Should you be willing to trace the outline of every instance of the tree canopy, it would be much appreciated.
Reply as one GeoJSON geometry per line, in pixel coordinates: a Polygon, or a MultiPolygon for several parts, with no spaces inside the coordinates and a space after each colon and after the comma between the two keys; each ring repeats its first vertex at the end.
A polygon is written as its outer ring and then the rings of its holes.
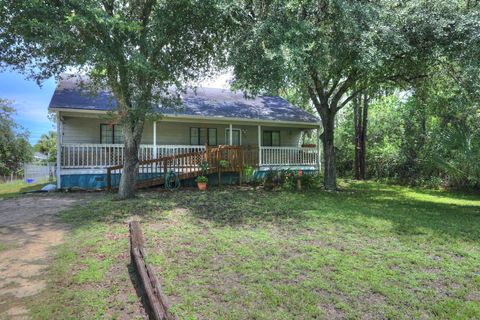
{"type": "Polygon", "coordinates": [[[6,175],[15,174],[22,169],[23,163],[32,160],[32,149],[28,141],[28,132],[26,131],[16,123],[12,117],[15,112],[15,108],[11,107],[8,101],[0,99],[0,175],[6,175]]]}
{"type": "Polygon", "coordinates": [[[34,146],[34,150],[38,152],[40,152],[48,156],[48,162],[55,163],[56,163],[57,154],[57,133],[53,131],[51,131],[47,134],[42,134],[40,138],[34,146]]]}
{"type": "Polygon", "coordinates": [[[0,62],[28,72],[39,81],[51,76],[57,76],[71,68],[89,76],[90,82],[82,84],[92,89],[106,87],[112,91],[118,106],[117,120],[124,125],[125,161],[119,191],[121,197],[129,197],[134,194],[139,145],[145,121],[158,104],[170,106],[178,100],[178,93],[195,80],[208,74],[214,66],[220,65],[224,57],[223,44],[228,30],[220,3],[215,0],[181,0],[177,1],[155,0],[70,0],[64,1],[50,0],[42,1],[20,0],[16,1],[0,0],[0,62]],[[177,89],[177,94],[171,92],[172,87],[177,89]]]}
{"type": "MultiPolygon", "coordinates": [[[[237,26],[236,39],[231,49],[230,62],[234,67],[235,77],[235,86],[252,93],[265,92],[276,93],[292,86],[301,92],[299,96],[308,96],[322,120],[325,173],[325,186],[329,189],[336,189],[336,173],[334,139],[335,116],[343,108],[348,105],[357,94],[378,89],[387,85],[407,88],[418,79],[428,77],[432,69],[445,61],[455,63],[456,59],[451,59],[468,48],[469,44],[476,41],[478,26],[474,21],[478,15],[467,8],[462,2],[440,1],[361,1],[339,0],[304,1],[292,0],[274,1],[237,1],[237,26]]],[[[470,55],[463,54],[465,63],[470,55]]]]}

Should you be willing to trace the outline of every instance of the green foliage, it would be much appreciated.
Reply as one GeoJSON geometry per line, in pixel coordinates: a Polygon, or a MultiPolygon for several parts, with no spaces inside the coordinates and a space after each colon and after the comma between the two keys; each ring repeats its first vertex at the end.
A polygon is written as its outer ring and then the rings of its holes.
{"type": "Polygon", "coordinates": [[[206,175],[208,168],[209,170],[209,165],[208,161],[204,160],[202,162],[201,160],[200,166],[200,170],[202,174],[202,175],[206,175]]]}
{"type": "Polygon", "coordinates": [[[316,173],[304,173],[297,178],[301,180],[302,188],[304,190],[310,190],[319,189],[321,185],[321,176],[316,173]]]}
{"type": "Polygon", "coordinates": [[[303,190],[319,189],[321,181],[320,180],[321,177],[316,173],[306,172],[308,173],[303,172],[300,170],[293,170],[289,169],[283,170],[276,170],[272,168],[267,171],[264,177],[263,183],[265,189],[270,190],[274,188],[280,188],[284,190],[292,191],[296,189],[296,181],[301,180],[303,190]]]}
{"type": "Polygon", "coordinates": [[[298,176],[296,176],[295,172],[291,170],[286,170],[284,171],[280,171],[280,176],[279,178],[282,189],[287,190],[291,190],[289,191],[295,190],[296,181],[298,178],[298,176]]]}
{"type": "Polygon", "coordinates": [[[281,185],[284,180],[285,176],[282,171],[273,169],[274,168],[270,168],[266,173],[264,177],[263,183],[264,187],[266,190],[270,190],[277,186],[281,185]]]}
{"type": "Polygon", "coordinates": [[[34,146],[34,150],[42,153],[47,155],[48,157],[48,162],[55,163],[56,163],[57,143],[57,136],[56,132],[52,131],[51,131],[47,134],[42,134],[42,135],[38,141],[34,146]]]}
{"type": "Polygon", "coordinates": [[[195,181],[198,183],[208,183],[208,178],[205,176],[198,176],[195,181]]]}
{"type": "Polygon", "coordinates": [[[300,180],[301,184],[302,191],[306,191],[316,189],[320,189],[321,183],[321,177],[316,173],[307,172],[307,173],[297,170],[285,170],[281,176],[281,186],[283,190],[292,191],[296,190],[297,185],[297,181],[300,180]]]}
{"type": "Polygon", "coordinates": [[[32,160],[33,153],[31,146],[28,142],[28,132],[23,130],[14,120],[12,117],[15,112],[14,108],[10,106],[8,101],[0,99],[0,175],[8,175],[17,173],[21,170],[24,163],[32,160]]]}
{"type": "Polygon", "coordinates": [[[253,179],[254,174],[254,170],[252,166],[248,165],[246,165],[244,169],[244,171],[246,182],[251,182],[253,179]]]}
{"type": "Polygon", "coordinates": [[[229,162],[226,160],[220,160],[219,162],[219,166],[222,168],[227,168],[229,166],[229,162]]]}
{"type": "MultiPolygon", "coordinates": [[[[422,81],[409,91],[388,93],[378,97],[373,101],[370,107],[367,141],[367,177],[375,179],[385,179],[408,184],[436,187],[440,186],[470,188],[478,188],[480,179],[478,160],[480,156],[480,110],[478,104],[471,100],[471,94],[465,92],[454,79],[439,71],[429,80],[422,81]]],[[[338,123],[339,173],[344,176],[352,176],[353,146],[351,142],[353,138],[353,129],[351,123],[351,111],[347,110],[338,123]]]]}
{"type": "Polygon", "coordinates": [[[108,1],[80,0],[62,1],[0,0],[0,67],[10,65],[17,69],[28,73],[38,81],[61,74],[73,66],[77,73],[89,76],[79,84],[92,93],[106,88],[112,92],[118,112],[114,120],[124,125],[124,140],[129,154],[124,158],[135,163],[121,173],[128,178],[122,180],[119,190],[121,197],[132,197],[135,189],[133,185],[135,173],[136,157],[142,136],[144,123],[148,119],[158,117],[158,108],[177,106],[182,92],[194,82],[211,74],[225,59],[223,46],[228,35],[229,20],[217,0],[145,1],[108,1]]]}
{"type": "Polygon", "coordinates": [[[384,86],[412,86],[416,79],[423,78],[441,63],[460,56],[464,57],[463,62],[469,61],[473,63],[474,50],[470,49],[470,45],[478,45],[478,11],[465,11],[462,1],[437,1],[433,4],[427,1],[324,1],[275,0],[271,1],[236,1],[236,16],[238,28],[229,57],[230,62],[234,67],[235,78],[234,86],[245,90],[249,93],[269,92],[283,94],[308,110],[313,105],[321,118],[324,130],[323,139],[324,149],[325,187],[335,189],[335,150],[333,146],[336,114],[343,108],[360,92],[375,91],[384,86]]]}

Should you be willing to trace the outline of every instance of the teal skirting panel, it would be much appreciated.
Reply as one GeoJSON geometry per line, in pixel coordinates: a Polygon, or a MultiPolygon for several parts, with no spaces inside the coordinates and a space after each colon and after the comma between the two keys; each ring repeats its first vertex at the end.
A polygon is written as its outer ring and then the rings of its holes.
{"type": "Polygon", "coordinates": [[[107,184],[107,174],[71,174],[69,175],[61,175],[61,188],[64,189],[76,188],[87,189],[105,189],[107,184]]]}
{"type": "MultiPolygon", "coordinates": [[[[100,174],[77,174],[61,175],[61,188],[64,189],[78,188],[90,190],[101,189],[106,189],[107,185],[107,175],[99,173],[100,174]]],[[[226,185],[233,184],[238,184],[239,180],[239,174],[237,173],[226,172],[221,174],[222,184],[226,185]]],[[[255,170],[250,181],[245,177],[243,177],[243,182],[258,182],[263,181],[268,170],[255,170]]],[[[218,173],[207,175],[209,180],[208,184],[213,186],[218,185],[218,173]]],[[[196,186],[195,178],[185,180],[181,181],[181,186],[190,187],[196,186]]],[[[112,174],[112,186],[118,186],[120,179],[120,174],[112,174]]],[[[153,175],[143,173],[138,176],[138,180],[144,180],[153,177],[153,175]]],[[[318,172],[315,170],[303,170],[303,174],[314,174],[318,172]]],[[[155,174],[155,177],[161,176],[163,174],[155,174]]]]}
{"type": "MultiPolygon", "coordinates": [[[[106,189],[107,185],[107,174],[70,174],[68,175],[61,175],[61,188],[66,189],[77,188],[89,190],[106,189]]],[[[237,184],[239,180],[239,175],[236,173],[230,173],[226,172],[221,174],[222,184],[237,184]]],[[[185,180],[181,181],[181,186],[191,187],[196,186],[195,178],[185,180]]],[[[210,185],[218,185],[218,174],[210,174],[208,177],[210,185]]],[[[120,174],[112,174],[112,187],[118,186],[120,179],[120,174]]],[[[145,180],[154,176],[151,174],[143,174],[143,173],[138,176],[138,180],[145,180]]],[[[155,177],[161,176],[163,174],[155,174],[155,177]]]]}
{"type": "MultiPolygon", "coordinates": [[[[61,188],[63,189],[78,188],[90,190],[101,189],[106,189],[107,185],[107,175],[99,173],[100,174],[79,174],[61,175],[61,188]]],[[[163,173],[156,174],[152,174],[140,173],[137,178],[139,180],[145,180],[154,177],[161,177],[163,173]]],[[[111,183],[112,187],[118,187],[120,180],[120,174],[112,174],[112,179],[111,183]]]]}

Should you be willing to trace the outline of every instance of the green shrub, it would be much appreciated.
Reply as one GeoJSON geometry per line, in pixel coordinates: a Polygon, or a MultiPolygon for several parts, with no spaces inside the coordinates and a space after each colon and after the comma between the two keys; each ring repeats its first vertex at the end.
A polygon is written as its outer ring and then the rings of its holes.
{"type": "Polygon", "coordinates": [[[208,183],[208,178],[205,176],[199,176],[196,178],[196,182],[199,183],[208,183]]]}
{"type": "Polygon", "coordinates": [[[226,160],[221,160],[219,161],[219,165],[221,168],[225,168],[229,166],[229,162],[226,160]]]}
{"type": "Polygon", "coordinates": [[[209,165],[207,161],[203,160],[200,164],[200,169],[202,173],[202,175],[205,175],[208,169],[209,169],[209,165]]]}
{"type": "Polygon", "coordinates": [[[246,182],[251,182],[253,180],[253,176],[254,170],[252,166],[248,165],[244,167],[244,173],[246,182]]]}

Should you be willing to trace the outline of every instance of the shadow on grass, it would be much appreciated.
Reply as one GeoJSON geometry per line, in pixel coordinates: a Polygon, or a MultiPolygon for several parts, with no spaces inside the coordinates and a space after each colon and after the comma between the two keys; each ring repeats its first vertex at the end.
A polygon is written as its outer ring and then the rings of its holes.
{"type": "MultiPolygon", "coordinates": [[[[360,217],[382,219],[392,223],[392,227],[397,234],[414,236],[422,233],[426,230],[430,230],[436,233],[439,237],[454,238],[472,241],[480,241],[480,233],[477,228],[480,224],[480,205],[471,205],[435,202],[424,198],[416,199],[395,191],[376,191],[374,195],[368,192],[359,192],[358,196],[348,201],[339,200],[334,205],[341,215],[345,217],[351,217],[355,216],[360,217]]],[[[353,219],[344,219],[347,223],[353,219]]]]}
{"type": "Polygon", "coordinates": [[[150,319],[154,319],[152,314],[152,310],[147,302],[147,298],[145,290],[140,281],[135,264],[132,259],[130,262],[127,266],[128,271],[130,279],[135,290],[137,298],[139,299],[142,305],[142,306],[148,315],[150,319]]]}
{"type": "Polygon", "coordinates": [[[63,217],[70,223],[82,225],[98,221],[109,222],[123,222],[129,217],[136,215],[145,220],[160,220],[165,218],[165,213],[176,208],[184,208],[189,210],[193,219],[210,221],[220,226],[245,226],[268,222],[284,224],[308,223],[309,219],[329,219],[347,225],[358,224],[359,218],[374,218],[389,221],[397,234],[404,235],[416,235],[427,229],[432,231],[442,237],[449,237],[480,242],[480,233],[478,229],[480,222],[480,197],[469,195],[406,188],[369,183],[350,184],[345,190],[338,192],[329,192],[317,190],[301,193],[279,191],[243,190],[236,188],[213,189],[206,192],[187,190],[179,190],[171,192],[143,192],[135,199],[124,201],[116,201],[111,195],[63,213],[63,217]]]}

